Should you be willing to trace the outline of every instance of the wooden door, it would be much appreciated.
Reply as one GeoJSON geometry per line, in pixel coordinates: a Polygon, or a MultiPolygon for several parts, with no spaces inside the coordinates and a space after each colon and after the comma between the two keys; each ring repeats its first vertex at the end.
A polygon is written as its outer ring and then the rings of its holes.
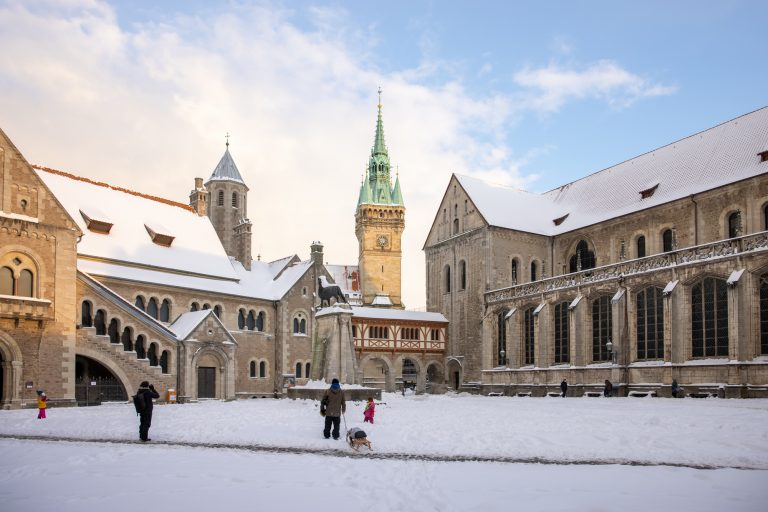
{"type": "Polygon", "coordinates": [[[216,367],[198,367],[198,398],[216,398],[215,380],[216,372],[216,367]]]}

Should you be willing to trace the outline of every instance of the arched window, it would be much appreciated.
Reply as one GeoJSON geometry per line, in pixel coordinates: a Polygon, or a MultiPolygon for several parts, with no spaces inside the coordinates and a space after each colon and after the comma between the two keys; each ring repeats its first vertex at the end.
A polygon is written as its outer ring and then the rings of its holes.
{"type": "Polygon", "coordinates": [[[161,306],[159,316],[160,321],[164,322],[168,322],[170,317],[170,303],[168,299],[163,299],[161,306]]]}
{"type": "Polygon", "coordinates": [[[449,265],[444,266],[444,292],[446,293],[450,293],[451,291],[451,269],[449,265]]]}
{"type": "Polygon", "coordinates": [[[158,366],[157,345],[156,343],[151,343],[148,352],[148,357],[150,366],[158,366]]]}
{"type": "Polygon", "coordinates": [[[656,359],[664,359],[664,323],[663,300],[663,292],[661,288],[649,287],[637,293],[636,298],[637,338],[637,360],[656,359]]]}
{"type": "Polygon", "coordinates": [[[297,362],[295,368],[295,377],[297,378],[301,378],[302,374],[302,363],[298,362],[297,362]]]}
{"type": "Polygon", "coordinates": [[[119,323],[117,319],[113,318],[110,322],[108,330],[108,334],[110,339],[110,343],[114,343],[115,344],[120,343],[119,334],[119,323]]]}
{"type": "Polygon", "coordinates": [[[460,290],[466,290],[466,263],[463,259],[459,264],[460,280],[460,290]]]}
{"type": "Polygon", "coordinates": [[[169,351],[167,350],[163,350],[159,362],[160,368],[161,366],[161,373],[166,374],[168,374],[169,355],[169,351]]]}
{"type": "Polygon", "coordinates": [[[215,314],[217,318],[221,319],[221,315],[222,309],[220,305],[215,305],[213,309],[214,313],[215,314]]]}
{"type": "Polygon", "coordinates": [[[141,311],[145,311],[146,306],[145,305],[144,297],[140,295],[136,297],[135,302],[135,307],[141,310],[141,311]]]}
{"type": "Polygon", "coordinates": [[[153,297],[149,299],[147,306],[147,314],[153,318],[157,319],[158,317],[158,309],[157,300],[153,297]]]}
{"type": "Polygon", "coordinates": [[[453,222],[453,234],[455,235],[459,233],[459,220],[457,217],[453,222]]]}
{"type": "Polygon", "coordinates": [[[83,301],[81,308],[81,327],[92,327],[93,324],[92,319],[92,304],[88,301],[83,301]]]}
{"type": "Polygon", "coordinates": [[[506,316],[509,310],[503,309],[497,314],[497,344],[498,348],[497,355],[497,366],[501,366],[506,365],[507,358],[506,345],[506,316]]]}
{"type": "Polygon", "coordinates": [[[256,363],[255,361],[251,361],[249,365],[249,374],[251,378],[257,378],[256,363]]]}
{"type": "Polygon", "coordinates": [[[565,363],[569,362],[569,327],[568,302],[561,302],[555,306],[554,324],[554,345],[555,351],[554,358],[554,363],[565,363]]]}
{"type": "Polygon", "coordinates": [[[259,364],[259,377],[261,378],[265,378],[266,376],[267,371],[266,362],[262,361],[259,364]]]}
{"type": "Polygon", "coordinates": [[[511,264],[511,285],[513,286],[517,285],[518,279],[518,262],[516,258],[513,258],[511,264]]]}
{"type": "Polygon", "coordinates": [[[610,296],[604,296],[595,299],[592,304],[592,360],[595,362],[610,361],[611,355],[607,348],[607,344],[610,340],[612,327],[612,312],[610,296]]]}
{"type": "Polygon", "coordinates": [[[301,333],[306,334],[306,321],[303,317],[300,321],[300,329],[301,333]]]}
{"type": "Polygon", "coordinates": [[[733,238],[741,236],[741,214],[740,210],[732,213],[728,217],[728,237],[733,238]]]}
{"type": "Polygon", "coordinates": [[[308,361],[305,365],[305,378],[310,378],[310,364],[308,361]]]}
{"type": "Polygon", "coordinates": [[[23,269],[20,273],[17,292],[17,296],[28,297],[33,297],[34,295],[33,291],[34,289],[33,275],[31,271],[27,269],[23,269]]]}
{"type": "Polygon", "coordinates": [[[100,309],[96,313],[94,323],[96,330],[96,335],[106,335],[106,315],[104,311],[100,309]]]}
{"type": "Polygon", "coordinates": [[[727,285],[724,279],[708,277],[695,284],[691,290],[692,334],[692,357],[728,356],[728,308],[727,285]]]}
{"type": "Polygon", "coordinates": [[[223,190],[219,190],[218,192],[217,205],[219,206],[223,206],[224,204],[224,192],[223,190]]]}
{"type": "Polygon", "coordinates": [[[662,234],[662,240],[663,252],[669,252],[673,250],[673,233],[671,229],[665,229],[662,234]]]}
{"type": "Polygon", "coordinates": [[[533,282],[537,280],[537,266],[535,261],[532,261],[530,267],[530,272],[531,282],[533,282]]]}
{"type": "Polygon", "coordinates": [[[256,319],[256,330],[261,332],[265,331],[264,330],[265,315],[263,311],[260,311],[256,319]]]}
{"type": "Polygon", "coordinates": [[[193,301],[190,307],[190,311],[194,312],[199,310],[200,308],[199,303],[193,301]]]}
{"type": "Polygon", "coordinates": [[[125,327],[122,334],[121,339],[123,346],[123,351],[133,351],[133,339],[132,331],[129,327],[125,327]]]}
{"type": "Polygon", "coordinates": [[[233,192],[232,195],[232,207],[234,208],[238,208],[238,194],[235,192],[233,192]]]}
{"type": "Polygon", "coordinates": [[[590,269],[595,267],[595,257],[594,252],[590,251],[587,242],[582,240],[577,243],[575,255],[573,254],[570,259],[570,271],[571,273],[580,271],[590,269]]]}
{"type": "Polygon", "coordinates": [[[646,256],[646,250],[645,237],[643,236],[639,236],[636,242],[637,258],[642,258],[646,256]]]}
{"type": "Polygon", "coordinates": [[[760,333],[761,355],[768,355],[768,274],[763,274],[760,278],[760,297],[759,301],[760,313],[760,333]]]}
{"type": "Polygon", "coordinates": [[[15,280],[12,269],[8,267],[2,267],[0,270],[0,294],[5,295],[11,296],[15,295],[15,280]]]}
{"type": "Polygon", "coordinates": [[[209,310],[211,309],[211,305],[208,303],[204,303],[202,307],[203,310],[209,310]]]}
{"type": "Polygon", "coordinates": [[[138,359],[145,359],[146,357],[145,344],[145,340],[143,335],[139,335],[136,339],[135,348],[136,354],[138,359]]]}
{"type": "Polygon", "coordinates": [[[246,324],[245,313],[244,309],[240,309],[238,313],[238,329],[242,330],[244,329],[246,324]]]}
{"type": "Polygon", "coordinates": [[[293,330],[294,334],[306,334],[306,320],[301,312],[293,319],[293,330]]]}
{"type": "Polygon", "coordinates": [[[523,331],[523,365],[533,365],[535,360],[535,325],[534,308],[529,308],[524,312],[523,331]]]}
{"type": "Polygon", "coordinates": [[[255,328],[255,315],[253,310],[249,310],[248,315],[246,321],[246,325],[247,329],[253,331],[255,328]]]}

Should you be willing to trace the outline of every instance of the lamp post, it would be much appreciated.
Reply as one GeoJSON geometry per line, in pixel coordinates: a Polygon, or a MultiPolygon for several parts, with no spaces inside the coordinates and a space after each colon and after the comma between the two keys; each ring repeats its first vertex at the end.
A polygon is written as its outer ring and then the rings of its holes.
{"type": "Polygon", "coordinates": [[[608,340],[606,344],[606,348],[609,352],[611,356],[612,363],[615,364],[617,363],[617,351],[613,350],[614,346],[609,337],[608,340]]]}
{"type": "Polygon", "coordinates": [[[504,349],[501,349],[499,353],[500,358],[499,363],[500,366],[505,365],[506,365],[506,359],[505,357],[506,353],[504,349]]]}

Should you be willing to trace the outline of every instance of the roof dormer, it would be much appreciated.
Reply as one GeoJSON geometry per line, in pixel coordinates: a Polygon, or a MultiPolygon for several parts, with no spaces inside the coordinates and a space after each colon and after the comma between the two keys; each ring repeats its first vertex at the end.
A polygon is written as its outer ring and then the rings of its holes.
{"type": "Polygon", "coordinates": [[[655,192],[659,185],[658,181],[649,186],[639,192],[641,196],[641,200],[642,199],[650,198],[655,192]]]}
{"type": "Polygon", "coordinates": [[[171,231],[160,224],[155,222],[151,222],[149,223],[145,223],[144,225],[153,242],[158,245],[166,247],[170,247],[175,238],[175,237],[169,234],[171,231]]]}
{"type": "Polygon", "coordinates": [[[566,213],[566,214],[562,216],[552,220],[556,227],[557,226],[561,225],[568,217],[570,213],[566,213]]]}
{"type": "Polygon", "coordinates": [[[758,153],[758,157],[760,158],[760,162],[764,162],[768,161],[768,150],[766,150],[758,153]]]}
{"type": "Polygon", "coordinates": [[[109,234],[113,224],[109,217],[100,210],[92,207],[78,209],[86,224],[87,229],[95,233],[104,234],[109,234]]]}

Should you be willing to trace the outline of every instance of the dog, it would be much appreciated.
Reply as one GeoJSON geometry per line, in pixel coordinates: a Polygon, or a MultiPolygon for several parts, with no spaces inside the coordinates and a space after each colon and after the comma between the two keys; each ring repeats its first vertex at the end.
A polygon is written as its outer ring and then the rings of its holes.
{"type": "Polygon", "coordinates": [[[372,446],[370,442],[367,438],[366,433],[361,429],[356,427],[351,429],[347,433],[347,440],[351,448],[358,452],[361,447],[367,446],[372,452],[372,446]]]}

